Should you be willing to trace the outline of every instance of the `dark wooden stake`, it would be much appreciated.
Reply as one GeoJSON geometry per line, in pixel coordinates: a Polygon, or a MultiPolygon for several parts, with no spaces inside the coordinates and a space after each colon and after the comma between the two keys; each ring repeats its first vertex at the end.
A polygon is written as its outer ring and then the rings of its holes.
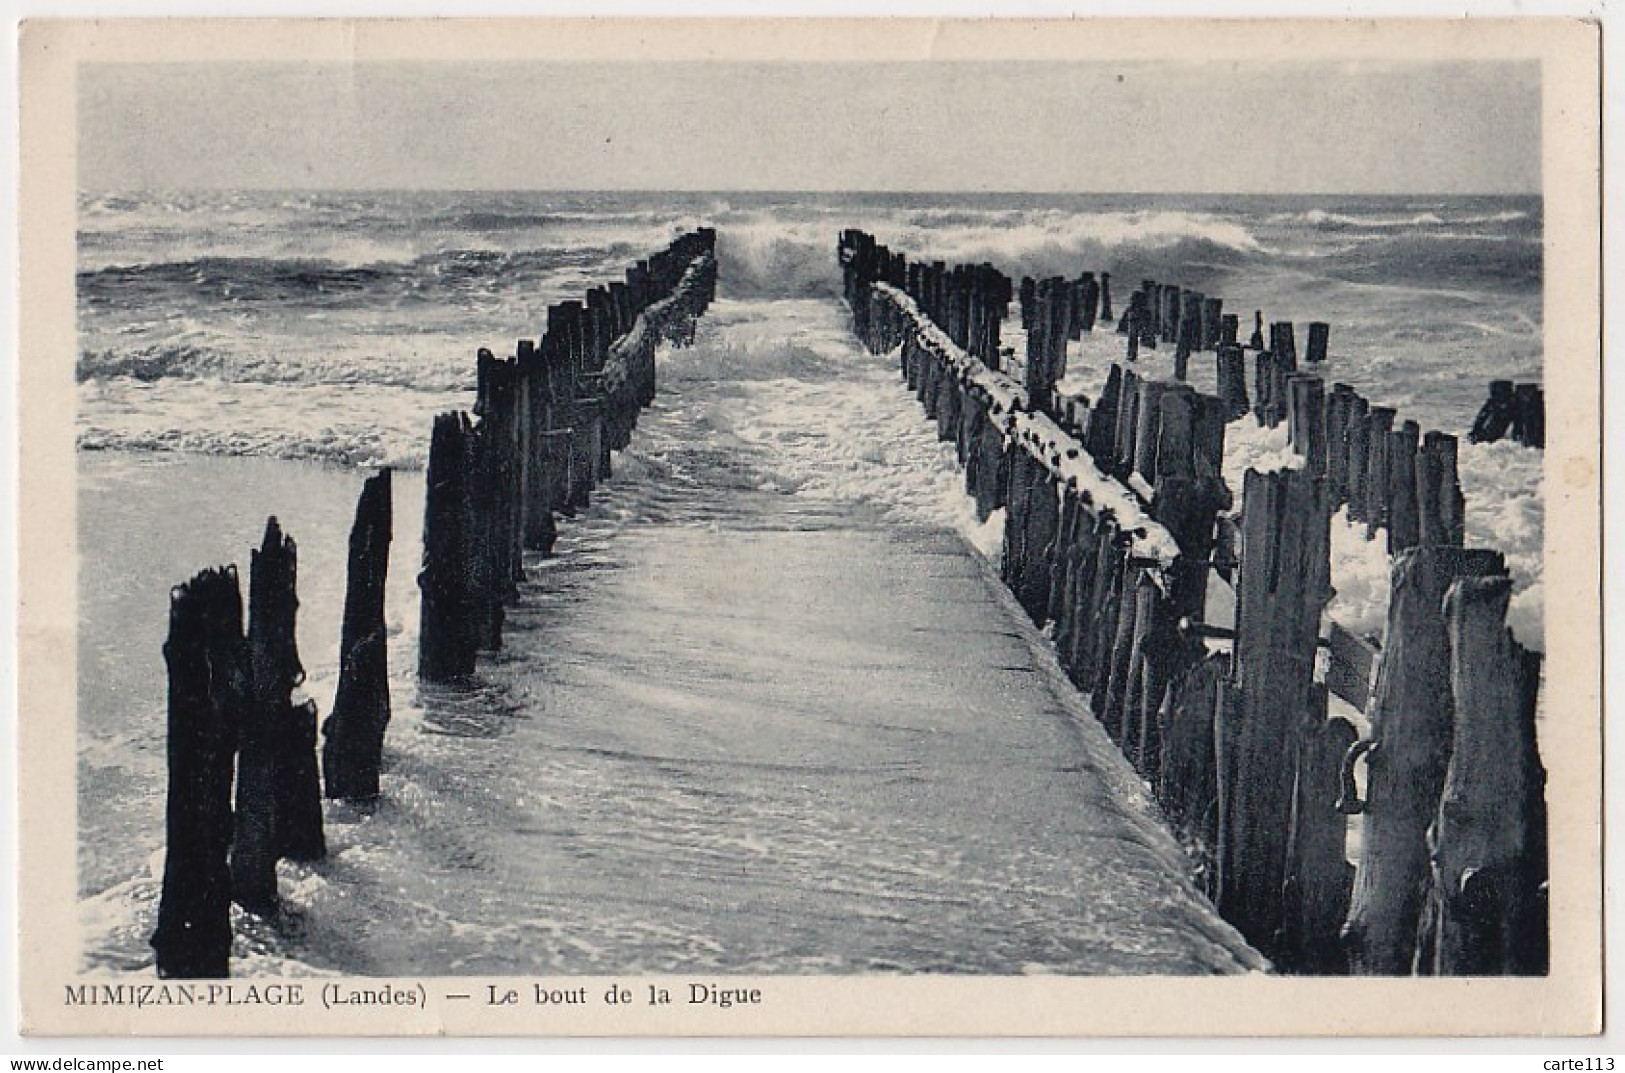
{"type": "Polygon", "coordinates": [[[170,625],[163,651],[168,669],[168,762],[165,865],[157,928],[152,938],[158,975],[164,978],[222,978],[229,975],[231,878],[227,857],[232,838],[232,780],[238,732],[251,702],[250,663],[243,631],[241,598],[235,567],[205,571],[171,591],[170,625]]]}
{"type": "Polygon", "coordinates": [[[341,671],[332,713],[326,724],[323,757],[326,795],[330,798],[366,801],[378,797],[382,747],[391,712],[388,682],[385,601],[389,549],[392,539],[392,472],[386,468],[364,482],[349,540],[348,577],[341,642],[341,671]]]}
{"type": "Polygon", "coordinates": [[[248,636],[251,698],[243,710],[239,731],[234,831],[230,855],[233,901],[260,916],[274,916],[279,905],[276,873],[277,839],[278,731],[292,689],[304,678],[296,650],[294,618],[297,605],[295,592],[296,550],[291,538],[285,538],[274,515],[267,523],[261,548],[251,550],[248,636]]]}
{"type": "Polygon", "coordinates": [[[467,566],[474,558],[471,534],[467,531],[471,444],[472,431],[465,415],[446,412],[435,419],[426,476],[423,564],[417,581],[422,592],[418,674],[427,680],[442,681],[472,676],[475,666],[475,642],[472,593],[469,588],[467,566]]]}

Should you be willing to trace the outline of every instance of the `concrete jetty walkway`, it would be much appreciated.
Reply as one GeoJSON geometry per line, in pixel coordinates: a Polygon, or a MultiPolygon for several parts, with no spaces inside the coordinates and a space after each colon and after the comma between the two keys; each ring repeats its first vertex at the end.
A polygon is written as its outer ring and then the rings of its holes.
{"type": "MultiPolygon", "coordinates": [[[[845,340],[837,309],[818,303],[724,304],[694,349],[672,356],[633,450],[584,516],[567,523],[558,558],[533,567],[503,655],[488,665],[476,696],[424,693],[423,728],[443,734],[439,755],[405,757],[409,782],[429,781],[445,806],[421,826],[420,860],[461,859],[481,876],[453,906],[381,908],[393,934],[422,917],[423,933],[396,944],[365,942],[372,970],[405,973],[452,962],[469,971],[580,971],[1214,973],[1258,967],[1258,959],[1183,878],[1184,859],[1150,812],[1134,776],[1037,649],[1041,643],[979,557],[949,528],[910,515],[906,488],[885,489],[871,467],[942,492],[942,451],[889,370],[845,340]],[[871,442],[841,454],[855,420],[871,442]],[[448,938],[442,913],[463,925],[448,938]]],[[[430,876],[399,891],[403,902],[440,902],[430,876]]]]}
{"type": "MultiPolygon", "coordinates": [[[[1195,974],[1246,971],[1263,965],[1185,879],[1186,863],[1120,755],[1071,691],[986,561],[951,456],[889,365],[856,347],[835,302],[720,302],[704,320],[696,347],[665,357],[659,397],[589,509],[564,522],[556,558],[534,560],[499,655],[481,658],[477,681],[453,689],[414,678],[422,474],[399,473],[387,616],[394,715],[386,741],[383,796],[373,812],[329,808],[327,861],[282,867],[287,918],[275,927],[243,917],[235,972],[458,975],[924,972],[947,973],[1195,974]]],[[[246,547],[257,515],[274,508],[301,543],[301,645],[309,667],[330,667],[357,475],[295,462],[169,458],[109,466],[93,487],[138,488],[157,505],[139,517],[185,517],[246,547]]],[[[126,497],[89,496],[90,518],[125,537],[108,561],[148,558],[135,590],[87,619],[110,625],[91,639],[130,664],[85,716],[108,734],[130,732],[129,698],[146,689],[139,755],[162,756],[162,679],[149,673],[157,636],[121,642],[116,624],[135,620],[158,630],[164,585],[216,551],[188,535],[146,531],[113,508],[126,497]]],[[[91,808],[91,891],[108,890],[84,903],[90,962],[100,968],[148,972],[158,870],[139,867],[153,849],[125,831],[157,829],[149,814],[134,828],[91,808]]],[[[326,707],[333,681],[319,675],[306,686],[326,707]]],[[[132,775],[90,767],[90,788],[132,775]]]]}

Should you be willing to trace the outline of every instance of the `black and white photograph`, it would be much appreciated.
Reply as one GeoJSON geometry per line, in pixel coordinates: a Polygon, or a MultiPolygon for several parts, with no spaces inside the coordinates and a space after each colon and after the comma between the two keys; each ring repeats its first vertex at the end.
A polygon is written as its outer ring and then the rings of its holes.
{"type": "Polygon", "coordinates": [[[1579,22],[836,22],[194,23],[44,22],[23,26],[22,914],[24,1030],[52,1034],[605,1033],[1259,1033],[1272,1017],[1294,1032],[1580,1034],[1602,1030],[1597,26],[1579,22]],[[1361,1023],[1301,1000],[1338,977],[1361,1023]]]}

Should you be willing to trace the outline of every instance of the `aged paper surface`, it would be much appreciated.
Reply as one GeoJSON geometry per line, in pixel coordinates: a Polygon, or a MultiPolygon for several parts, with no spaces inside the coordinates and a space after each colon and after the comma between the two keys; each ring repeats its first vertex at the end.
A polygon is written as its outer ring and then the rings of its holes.
{"type": "MultiPolygon", "coordinates": [[[[469,21],[465,22],[30,22],[23,34],[20,657],[21,981],[24,1032],[53,1035],[1385,1035],[1581,1035],[1601,1030],[1601,857],[1599,263],[1597,26],[1567,21],[1278,22],[658,21],[469,21]],[[811,973],[804,957],[748,975],[696,965],[648,973],[639,959],[562,977],[522,971],[472,974],[426,953],[410,974],[337,974],[296,961],[264,976],[240,970],[229,983],[199,981],[183,1005],[152,971],[86,967],[85,857],[86,807],[120,813],[119,789],[86,796],[86,751],[101,747],[85,729],[77,691],[92,657],[81,635],[84,530],[79,522],[85,349],[75,337],[84,252],[76,248],[91,162],[105,182],[129,146],[84,143],[90,88],[165,81],[165,65],[196,64],[203,95],[225,69],[247,87],[298,64],[399,72],[401,87],[445,64],[481,65],[517,79],[539,64],[579,64],[587,90],[571,89],[572,106],[621,91],[605,69],[635,70],[637,86],[659,92],[661,64],[706,63],[747,72],[782,109],[783,129],[761,139],[812,156],[860,158],[835,189],[945,190],[941,160],[890,155],[886,143],[830,145],[839,127],[798,118],[788,96],[767,91],[786,65],[831,64],[830,98],[911,124],[930,109],[898,80],[895,99],[835,95],[836,63],[875,65],[987,64],[1040,83],[1072,64],[1120,64],[1137,79],[1205,72],[1220,82],[1240,67],[1214,57],[1257,56],[1260,41],[1300,71],[1308,101],[1317,72],[1403,71],[1407,65],[1446,65],[1471,86],[1476,65],[1538,64],[1538,187],[1543,217],[1540,310],[1547,412],[1543,497],[1546,621],[1541,758],[1548,774],[1551,972],[1545,978],[1317,979],[1250,973],[1206,977],[1202,969],[985,971],[972,964],[899,972],[848,963],[811,973]],[[860,187],[864,153],[886,161],[873,186],[860,187]],[[670,1005],[647,1001],[662,989],[677,997],[670,1005]],[[718,1002],[718,989],[755,997],[718,1002]],[[371,1002],[334,1001],[364,991],[371,1002]]],[[[511,177],[514,163],[500,154],[449,166],[434,138],[470,117],[435,112],[404,126],[407,147],[421,146],[424,172],[391,181],[340,167],[329,188],[515,187],[467,181],[486,167],[511,177]]],[[[1312,174],[1317,143],[1234,147],[1237,170],[1312,174]]],[[[708,182],[702,189],[797,189],[772,170],[763,158],[738,157],[739,182],[708,182]]],[[[622,159],[618,188],[657,189],[659,161],[622,159]]],[[[1223,127],[1240,119],[1191,105],[1155,122],[1223,127]]],[[[275,186],[276,161],[244,160],[241,186],[275,186]]],[[[228,189],[237,161],[211,160],[207,186],[228,189]]],[[[981,119],[998,124],[1020,107],[1020,96],[986,106],[981,119]]],[[[155,170],[115,186],[164,189],[170,176],[155,170]]],[[[282,126],[323,123],[289,98],[282,126]]],[[[375,145],[356,149],[362,165],[401,161],[375,145]]],[[[1053,148],[1029,136],[1007,151],[1041,158],[1053,148]]],[[[1192,190],[1176,177],[1142,189],[1148,197],[1192,190]]],[[[825,216],[831,262],[837,232],[851,223],[825,216]]],[[[1272,194],[1302,189],[1283,179],[1252,187],[1272,194]]],[[[154,447],[135,437],[99,446],[138,451],[154,447]]],[[[286,144],[288,133],[267,119],[266,144],[286,144]]],[[[161,828],[145,828],[119,837],[161,842],[161,828]]],[[[1098,153],[1113,154],[1111,131],[1101,131],[1098,153]]],[[[306,651],[305,663],[331,662],[331,653],[306,651]]],[[[1088,122],[1086,107],[1053,123],[1088,122]]],[[[718,114],[696,117],[696,124],[731,122],[718,114]]],[[[1327,145],[1353,132],[1325,129],[1327,145]]],[[[207,273],[206,255],[185,262],[207,273]]]]}

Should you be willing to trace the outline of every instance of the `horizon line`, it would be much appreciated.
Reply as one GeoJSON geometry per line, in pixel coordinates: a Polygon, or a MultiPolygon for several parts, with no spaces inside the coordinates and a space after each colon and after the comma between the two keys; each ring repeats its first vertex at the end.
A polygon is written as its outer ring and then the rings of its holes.
{"type": "Polygon", "coordinates": [[[311,193],[589,194],[688,195],[766,194],[789,195],[903,196],[1154,197],[1442,197],[1447,198],[1530,197],[1544,198],[1544,190],[1456,191],[1428,190],[1322,190],[1282,191],[1196,190],[1158,191],[1111,190],[811,188],[748,187],[561,187],[361,186],[201,185],[197,186],[77,187],[76,194],[185,193],[216,192],[311,193]]]}

